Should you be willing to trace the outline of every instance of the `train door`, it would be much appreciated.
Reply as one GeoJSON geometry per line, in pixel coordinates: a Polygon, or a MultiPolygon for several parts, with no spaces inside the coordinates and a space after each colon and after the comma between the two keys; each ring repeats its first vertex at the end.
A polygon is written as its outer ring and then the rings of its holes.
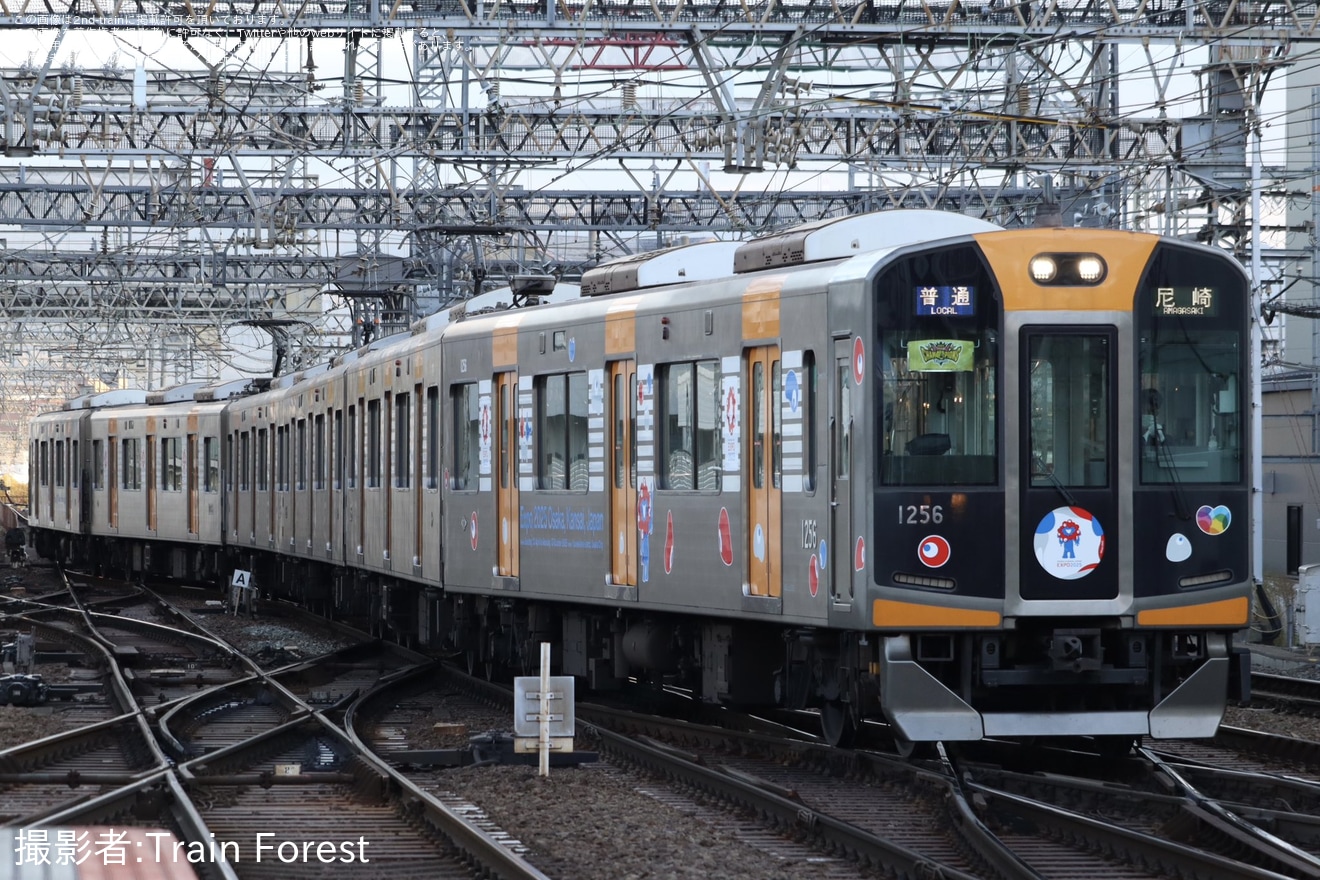
{"type": "Polygon", "coordinates": [[[146,477],[144,487],[145,496],[146,528],[153,533],[157,528],[157,468],[156,457],[157,439],[155,435],[148,434],[146,438],[146,477]]]}
{"type": "Polygon", "coordinates": [[[1112,599],[1118,592],[1116,419],[1116,336],[1113,327],[1027,327],[1021,331],[1022,383],[1020,422],[1023,473],[1030,476],[1021,482],[1021,598],[1028,600],[1112,599]]]}
{"type": "Polygon", "coordinates": [[[517,577],[519,572],[518,543],[519,539],[518,498],[518,454],[517,373],[505,372],[495,375],[496,405],[498,419],[495,469],[497,473],[496,494],[498,525],[496,537],[497,549],[497,574],[504,577],[517,577]]]}
{"type": "Polygon", "coordinates": [[[63,483],[64,493],[63,505],[64,509],[64,522],[66,526],[72,522],[73,504],[73,488],[75,484],[73,479],[72,456],[74,441],[70,440],[63,442],[63,459],[62,466],[64,470],[64,479],[63,483]]]}
{"type": "Polygon", "coordinates": [[[200,495],[199,489],[197,453],[197,435],[189,433],[186,437],[186,471],[188,506],[187,518],[188,522],[188,533],[194,535],[198,534],[199,508],[200,495]]]}
{"type": "MultiPolygon", "coordinates": [[[[414,423],[411,447],[413,451],[411,457],[414,512],[412,527],[413,543],[413,566],[421,566],[424,556],[424,503],[427,497],[424,464],[434,462],[430,444],[438,417],[434,413],[433,406],[435,401],[434,388],[428,389],[425,398],[423,384],[414,384],[412,400],[416,403],[417,414],[414,423]],[[423,410],[423,400],[428,405],[423,410]]],[[[428,472],[434,473],[433,463],[428,472]]]]}
{"type": "Polygon", "coordinates": [[[107,444],[108,456],[107,505],[108,503],[107,522],[110,528],[117,529],[118,525],[118,503],[119,487],[118,462],[119,448],[116,436],[110,433],[107,444]]]}
{"type": "Polygon", "coordinates": [[[851,339],[836,339],[834,345],[833,393],[830,426],[831,523],[828,550],[831,601],[835,606],[851,605],[853,598],[854,553],[851,517],[852,507],[851,486],[853,447],[854,442],[852,396],[854,384],[853,345],[851,339]]]}
{"type": "Polygon", "coordinates": [[[748,589],[751,596],[780,597],[782,585],[781,498],[782,481],[781,366],[777,345],[749,348],[746,353],[747,435],[749,484],[747,493],[748,589]]]}
{"type": "Polygon", "coordinates": [[[610,512],[611,584],[634,587],[637,583],[637,499],[636,450],[637,390],[636,361],[615,361],[609,364],[610,429],[611,433],[610,454],[610,512]]]}
{"type": "MultiPolygon", "coordinates": [[[[384,478],[381,482],[384,499],[385,529],[383,538],[384,558],[389,562],[393,541],[393,526],[394,522],[393,509],[394,500],[398,493],[394,490],[399,480],[395,468],[401,468],[405,466],[398,458],[394,446],[401,431],[399,420],[399,413],[395,408],[395,394],[391,391],[385,391],[383,397],[383,410],[380,423],[383,434],[381,441],[384,457],[383,470],[384,478]]],[[[406,438],[406,429],[402,429],[402,433],[406,438]]]]}

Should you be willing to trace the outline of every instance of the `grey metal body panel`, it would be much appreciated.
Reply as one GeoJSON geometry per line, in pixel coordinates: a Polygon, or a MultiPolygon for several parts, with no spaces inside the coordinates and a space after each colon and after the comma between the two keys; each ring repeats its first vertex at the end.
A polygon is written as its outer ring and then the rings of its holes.
{"type": "Polygon", "coordinates": [[[176,543],[219,545],[224,542],[224,499],[220,483],[213,492],[204,492],[199,484],[204,479],[203,440],[208,437],[218,444],[224,435],[225,402],[198,403],[190,402],[154,405],[139,405],[92,410],[88,422],[88,440],[101,442],[104,474],[116,473],[117,527],[110,526],[110,486],[90,489],[92,509],[91,530],[97,534],[113,534],[124,538],[155,539],[176,543]],[[181,472],[174,488],[166,488],[161,446],[163,439],[177,442],[181,472]],[[140,485],[136,489],[123,486],[123,441],[136,440],[140,485]],[[189,467],[189,435],[195,437],[193,467],[189,467]],[[109,442],[112,434],[119,445],[113,451],[109,442]],[[117,455],[116,467],[112,468],[107,458],[117,455]],[[155,505],[154,514],[149,518],[149,503],[155,505]]]}
{"type": "Polygon", "coordinates": [[[83,504],[90,472],[89,468],[91,451],[89,437],[90,410],[65,410],[40,414],[33,419],[29,433],[31,444],[29,457],[31,468],[29,483],[32,500],[29,526],[76,533],[85,529],[83,504]],[[47,473],[42,477],[40,444],[46,444],[47,473]],[[57,443],[65,463],[62,469],[57,468],[54,460],[57,443]],[[77,447],[76,458],[72,449],[75,442],[77,447]]]}
{"type": "MultiPolygon", "coordinates": [[[[816,480],[803,481],[799,470],[796,489],[782,491],[782,538],[778,563],[782,574],[782,602],[757,605],[745,601],[747,531],[745,471],[721,473],[721,488],[689,491],[655,488],[647,564],[634,591],[606,583],[610,550],[603,526],[609,515],[609,496],[603,478],[583,489],[535,489],[534,470],[520,474],[520,595],[601,605],[623,601],[645,609],[762,619],[797,625],[822,625],[829,616],[825,592],[809,590],[810,551],[803,546],[804,523],[828,520],[829,497],[818,481],[826,466],[818,450],[816,480]],[[729,566],[720,557],[720,512],[726,514],[735,551],[729,566]]],[[[740,367],[731,373],[726,358],[740,364],[746,344],[774,344],[782,357],[809,349],[820,367],[829,357],[820,329],[827,320],[825,287],[833,268],[814,266],[781,271],[779,334],[771,338],[745,339],[740,331],[745,290],[756,278],[746,277],[599,298],[577,303],[522,310],[517,316],[517,368],[524,387],[539,376],[576,371],[602,371],[610,360],[634,359],[640,376],[653,375],[656,364],[715,359],[722,365],[718,376],[744,381],[740,367]],[[606,353],[606,314],[621,302],[634,303],[635,349],[606,353]],[[571,344],[555,350],[554,333],[565,333],[571,344]]],[[[495,498],[491,489],[458,491],[447,485],[445,540],[447,589],[465,592],[501,592],[490,580],[495,560],[495,498]]],[[[508,312],[469,319],[446,329],[443,351],[446,382],[487,382],[503,366],[492,363],[492,340],[495,325],[510,318],[508,312]]],[[[658,474],[655,450],[659,439],[639,425],[638,476],[658,474]]],[[[822,409],[804,442],[822,451],[827,443],[828,422],[822,409]]]]}

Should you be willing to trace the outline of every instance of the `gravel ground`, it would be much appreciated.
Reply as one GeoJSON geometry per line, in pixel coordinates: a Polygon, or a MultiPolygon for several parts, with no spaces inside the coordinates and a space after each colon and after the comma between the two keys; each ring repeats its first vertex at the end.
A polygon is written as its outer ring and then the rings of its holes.
{"type": "MultiPolygon", "coordinates": [[[[1320,742],[1320,718],[1275,712],[1263,707],[1240,707],[1230,705],[1225,713],[1224,724],[1320,742]]],[[[1285,649],[1260,648],[1253,656],[1253,671],[1311,679],[1320,681],[1320,657],[1311,656],[1302,651],[1285,649]]]]}
{"type": "Polygon", "coordinates": [[[18,707],[7,705],[0,706],[0,750],[17,746],[72,729],[78,725],[66,720],[64,713],[58,710],[58,704],[41,707],[18,707]]]}
{"type": "Polygon", "coordinates": [[[193,609],[186,612],[189,617],[215,636],[232,644],[265,667],[277,666],[319,656],[353,644],[351,639],[331,634],[325,631],[276,618],[238,616],[220,612],[203,612],[193,609]]]}
{"type": "Polygon", "coordinates": [[[588,765],[575,769],[553,769],[548,777],[539,777],[534,766],[467,767],[445,773],[444,788],[481,806],[485,814],[532,850],[527,859],[551,877],[562,878],[608,877],[623,880],[662,878],[672,880],[813,880],[827,878],[874,876],[855,866],[776,858],[737,840],[729,830],[699,815],[699,804],[686,812],[639,792],[650,786],[619,773],[606,765],[588,765]]]}

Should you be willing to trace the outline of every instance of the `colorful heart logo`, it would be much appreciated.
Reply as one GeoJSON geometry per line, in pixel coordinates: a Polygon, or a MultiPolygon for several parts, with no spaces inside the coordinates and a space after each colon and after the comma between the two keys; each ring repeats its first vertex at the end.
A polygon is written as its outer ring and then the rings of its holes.
{"type": "Polygon", "coordinates": [[[733,549],[729,516],[726,508],[721,508],[718,524],[719,551],[722,562],[727,566],[731,566],[733,562],[733,549]]]}
{"type": "Polygon", "coordinates": [[[1196,515],[1197,526],[1202,532],[1208,535],[1218,535],[1227,531],[1231,523],[1231,513],[1228,507],[1221,505],[1212,508],[1207,505],[1199,508],[1196,515]]]}

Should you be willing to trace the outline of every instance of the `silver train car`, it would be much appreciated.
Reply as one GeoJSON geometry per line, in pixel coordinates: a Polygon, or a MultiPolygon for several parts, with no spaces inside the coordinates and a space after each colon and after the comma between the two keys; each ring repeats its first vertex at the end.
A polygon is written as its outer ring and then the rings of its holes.
{"type": "Polygon", "coordinates": [[[1249,282],[1236,262],[1215,250],[1142,233],[1054,228],[1006,230],[959,214],[901,210],[827,221],[742,244],[714,243],[624,259],[589,272],[572,302],[427,318],[404,338],[390,338],[249,394],[206,389],[191,400],[85,400],[35,419],[31,428],[32,524],[40,553],[117,569],[224,581],[234,568],[255,572],[259,585],[332,616],[356,620],[384,638],[464,656],[472,667],[505,672],[531,668],[541,641],[552,641],[557,669],[602,689],[637,680],[681,684],[708,701],[818,709],[826,738],[843,743],[864,719],[886,717],[904,742],[1087,734],[1112,740],[1213,735],[1246,658],[1233,639],[1249,621],[1250,583],[1249,282]]]}

